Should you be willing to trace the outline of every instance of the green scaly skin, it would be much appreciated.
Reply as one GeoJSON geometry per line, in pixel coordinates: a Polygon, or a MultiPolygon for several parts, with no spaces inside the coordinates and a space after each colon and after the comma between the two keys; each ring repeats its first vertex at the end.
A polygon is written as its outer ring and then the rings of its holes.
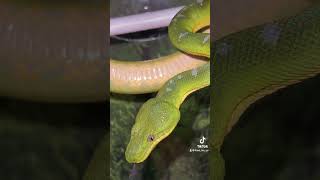
{"type": "Polygon", "coordinates": [[[197,3],[192,4],[184,8],[174,17],[169,26],[168,30],[171,43],[180,50],[189,54],[202,56],[210,58],[210,35],[206,33],[194,33],[199,30],[210,25],[210,0],[197,0],[197,3]]]}
{"type": "MultiPolygon", "coordinates": [[[[210,64],[206,63],[205,65],[180,73],[169,80],[159,91],[156,97],[149,100],[143,105],[139,111],[134,125],[131,132],[131,137],[125,153],[127,161],[131,163],[138,163],[144,161],[159,142],[168,136],[174,129],[180,119],[180,115],[179,108],[183,101],[189,94],[210,84],[210,64]]],[[[210,0],[205,0],[203,1],[199,0],[195,3],[187,6],[178,13],[173,19],[169,27],[169,36],[172,43],[180,49],[194,55],[200,55],[206,57],[210,57],[210,38],[209,34],[201,33],[194,33],[198,30],[210,24],[210,0]]]]}
{"type": "Polygon", "coordinates": [[[220,152],[225,136],[229,133],[234,124],[236,124],[243,112],[253,103],[259,99],[280,89],[314,76],[320,72],[320,6],[317,5],[293,17],[270,23],[251,28],[228,36],[215,42],[213,46],[213,52],[215,52],[215,57],[212,63],[212,70],[211,105],[211,116],[212,120],[210,126],[211,131],[210,142],[210,166],[211,170],[210,179],[217,180],[223,180],[225,172],[224,161],[220,152]]]}

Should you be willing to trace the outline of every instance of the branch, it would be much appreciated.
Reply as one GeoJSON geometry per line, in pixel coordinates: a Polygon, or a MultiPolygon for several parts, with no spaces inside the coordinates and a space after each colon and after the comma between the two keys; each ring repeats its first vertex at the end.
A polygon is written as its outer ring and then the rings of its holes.
{"type": "Polygon", "coordinates": [[[139,14],[128,16],[113,18],[110,19],[110,36],[112,36],[129,33],[136,32],[153,29],[164,27],[168,26],[171,20],[174,16],[183,6],[179,6],[179,7],[172,8],[151,12],[150,12],[139,14]]]}

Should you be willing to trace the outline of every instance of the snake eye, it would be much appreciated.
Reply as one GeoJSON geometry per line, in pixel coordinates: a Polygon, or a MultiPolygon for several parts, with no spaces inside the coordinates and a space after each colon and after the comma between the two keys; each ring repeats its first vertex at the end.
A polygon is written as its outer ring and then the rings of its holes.
{"type": "Polygon", "coordinates": [[[149,135],[147,139],[148,142],[150,142],[154,141],[154,137],[155,139],[154,135],[149,135]]]}

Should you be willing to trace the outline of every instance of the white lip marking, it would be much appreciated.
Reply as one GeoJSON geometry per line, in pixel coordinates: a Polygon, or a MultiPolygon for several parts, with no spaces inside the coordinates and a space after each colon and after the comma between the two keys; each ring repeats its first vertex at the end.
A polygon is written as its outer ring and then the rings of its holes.
{"type": "Polygon", "coordinates": [[[192,75],[193,76],[197,76],[198,72],[197,69],[192,69],[192,73],[191,71],[192,75]]]}
{"type": "Polygon", "coordinates": [[[210,37],[208,34],[203,40],[202,44],[203,43],[204,45],[207,41],[208,43],[208,41],[210,37]]]}
{"type": "Polygon", "coordinates": [[[180,33],[179,38],[178,36],[178,41],[182,41],[180,40],[188,34],[188,32],[183,32],[185,33],[180,33]]]}

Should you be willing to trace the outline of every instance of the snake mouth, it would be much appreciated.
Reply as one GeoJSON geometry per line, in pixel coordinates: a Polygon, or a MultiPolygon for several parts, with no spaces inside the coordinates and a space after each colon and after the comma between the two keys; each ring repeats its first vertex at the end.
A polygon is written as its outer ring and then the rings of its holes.
{"type": "Polygon", "coordinates": [[[160,141],[164,139],[166,137],[162,137],[153,142],[146,143],[146,144],[142,146],[141,142],[139,143],[134,143],[134,141],[130,141],[127,147],[125,154],[126,160],[130,163],[140,163],[144,161],[148,158],[152,151],[160,141]]]}
{"type": "Polygon", "coordinates": [[[141,163],[147,159],[156,145],[152,146],[154,147],[147,148],[142,151],[136,151],[134,152],[130,150],[132,145],[129,143],[127,149],[125,153],[126,160],[130,163],[141,163]]]}

